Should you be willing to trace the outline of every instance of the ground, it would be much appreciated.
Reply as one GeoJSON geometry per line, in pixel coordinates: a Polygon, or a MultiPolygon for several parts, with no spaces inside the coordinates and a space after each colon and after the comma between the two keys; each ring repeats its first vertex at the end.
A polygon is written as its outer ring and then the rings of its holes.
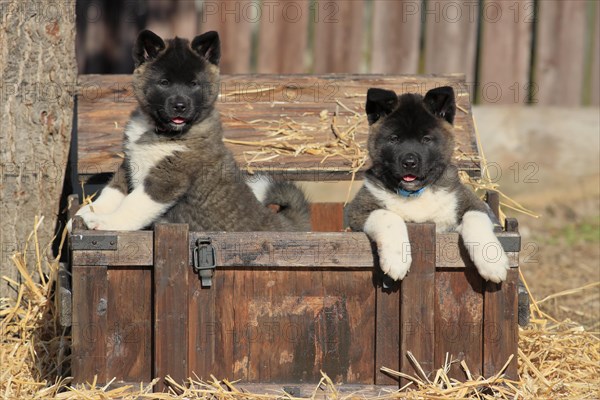
{"type": "MultiPolygon", "coordinates": [[[[599,176],[595,181],[589,182],[586,188],[578,193],[566,193],[557,187],[555,196],[548,192],[534,196],[521,196],[515,197],[541,215],[536,219],[525,216],[519,216],[521,231],[523,238],[523,248],[521,262],[521,269],[534,297],[539,300],[562,291],[573,289],[600,282],[600,203],[598,189],[599,176]]],[[[560,320],[567,318],[582,324],[590,331],[600,331],[600,286],[594,286],[587,289],[549,300],[540,304],[541,308],[550,315],[560,320]]]]}

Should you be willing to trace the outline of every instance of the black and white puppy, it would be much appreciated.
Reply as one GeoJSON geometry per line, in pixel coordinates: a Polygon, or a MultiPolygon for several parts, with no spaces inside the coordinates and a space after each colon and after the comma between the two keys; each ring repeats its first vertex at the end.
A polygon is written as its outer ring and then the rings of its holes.
{"type": "Polygon", "coordinates": [[[493,225],[487,213],[487,205],[459,181],[458,168],[451,162],[454,148],[453,123],[456,111],[455,96],[452,87],[441,87],[428,91],[424,97],[417,94],[406,94],[399,96],[393,91],[373,88],[367,92],[366,111],[370,127],[368,149],[372,164],[366,175],[364,185],[345,211],[348,223],[354,231],[364,231],[377,245],[381,270],[394,280],[402,280],[412,264],[406,222],[420,223],[435,222],[437,232],[457,231],[461,236],[478,271],[484,279],[496,282],[505,281],[509,265],[507,256],[493,231],[493,225]]]}
{"type": "Polygon", "coordinates": [[[256,181],[260,194],[254,193],[244,178],[231,152],[223,144],[223,131],[219,111],[215,108],[219,90],[220,39],[214,31],[197,36],[191,41],[179,38],[164,40],[150,31],[142,31],[138,37],[133,50],[135,69],[133,76],[133,88],[138,104],[125,128],[123,145],[125,157],[120,169],[109,184],[92,204],[81,208],[78,212],[89,229],[110,230],[136,230],[151,226],[155,222],[187,223],[192,231],[310,231],[309,206],[302,192],[291,183],[271,183],[260,179],[256,181]],[[281,212],[273,213],[264,204],[276,204],[281,212]]]}

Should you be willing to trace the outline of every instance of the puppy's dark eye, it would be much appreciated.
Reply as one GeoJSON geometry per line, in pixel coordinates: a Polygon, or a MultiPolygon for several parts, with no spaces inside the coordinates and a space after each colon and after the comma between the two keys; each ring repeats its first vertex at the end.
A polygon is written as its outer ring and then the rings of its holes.
{"type": "Polygon", "coordinates": [[[399,142],[399,137],[396,135],[392,135],[388,137],[388,141],[391,143],[395,143],[399,142]]]}
{"type": "Polygon", "coordinates": [[[170,80],[165,79],[161,79],[159,82],[160,85],[163,86],[168,86],[170,82],[168,81],[170,80]]]}
{"type": "Polygon", "coordinates": [[[190,84],[191,87],[196,87],[198,86],[198,82],[196,81],[191,81],[190,84]]]}
{"type": "Polygon", "coordinates": [[[421,140],[421,141],[423,144],[427,144],[431,142],[432,140],[433,139],[429,136],[424,136],[421,140]]]}

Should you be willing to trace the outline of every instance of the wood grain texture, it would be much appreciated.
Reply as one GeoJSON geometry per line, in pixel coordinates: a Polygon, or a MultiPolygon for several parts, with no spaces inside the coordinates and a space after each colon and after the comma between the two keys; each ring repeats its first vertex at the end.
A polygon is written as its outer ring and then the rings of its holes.
{"type": "MultiPolygon", "coordinates": [[[[192,244],[198,237],[210,237],[217,250],[217,266],[222,267],[247,266],[266,267],[298,267],[315,265],[332,268],[341,267],[372,268],[374,260],[369,239],[364,233],[340,232],[280,232],[276,233],[262,232],[243,233],[239,232],[195,232],[191,234],[192,244]]],[[[118,235],[118,250],[83,250],[73,252],[73,263],[79,265],[99,265],[141,267],[153,265],[153,237],[151,231],[113,232],[108,231],[78,231],[73,234],[118,235]]],[[[436,235],[436,256],[438,268],[465,268],[457,233],[446,233],[436,235]]],[[[518,239],[518,234],[507,232],[497,232],[497,237],[512,240],[518,239]]],[[[507,253],[511,267],[518,266],[518,253],[512,252],[507,253]]],[[[336,217],[327,222],[327,230],[338,224],[336,217]]]]}
{"type": "Polygon", "coordinates": [[[375,301],[370,271],[322,271],[316,267],[309,271],[270,270],[260,271],[240,267],[234,270],[217,270],[214,290],[215,294],[217,339],[215,357],[218,361],[215,366],[221,375],[250,382],[318,382],[321,377],[320,370],[324,371],[336,382],[373,383],[374,337],[374,313],[375,301]]]}
{"type": "Polygon", "coordinates": [[[107,272],[108,286],[108,299],[106,343],[107,371],[109,371],[110,378],[115,377],[116,381],[149,383],[152,379],[152,281],[151,276],[152,272],[150,268],[142,268],[120,267],[116,268],[109,268],[107,272]]]}
{"type": "MultiPolygon", "coordinates": [[[[312,129],[303,131],[312,137],[311,142],[326,142],[334,138],[331,132],[331,117],[338,108],[338,126],[341,131],[350,128],[353,114],[336,105],[337,99],[350,109],[363,115],[367,89],[371,87],[383,87],[400,93],[413,92],[424,94],[432,88],[444,85],[454,86],[457,96],[457,104],[467,112],[457,112],[455,123],[455,137],[459,152],[469,155],[478,155],[473,126],[473,120],[470,103],[463,75],[458,74],[437,76],[333,75],[263,75],[221,76],[221,95],[217,106],[221,113],[226,139],[249,141],[264,140],[280,122],[294,121],[312,129]],[[324,109],[329,112],[327,120],[321,120],[320,114],[324,109]]],[[[78,175],[84,180],[98,174],[115,172],[122,161],[122,147],[123,129],[136,103],[131,91],[131,75],[83,75],[79,77],[81,87],[78,99],[78,175]]],[[[269,161],[256,162],[251,165],[253,171],[279,175],[282,179],[319,181],[350,180],[351,165],[343,157],[334,156],[322,162],[321,157],[302,154],[297,156],[283,155],[269,161]]],[[[248,170],[245,152],[256,148],[241,145],[227,144],[243,170],[248,170]]],[[[466,160],[458,163],[459,167],[474,176],[480,176],[480,163],[466,160]]],[[[368,135],[366,116],[357,129],[356,139],[365,148],[368,135]]],[[[361,178],[363,170],[356,175],[361,178]]]]}
{"type": "Polygon", "coordinates": [[[310,21],[310,0],[286,0],[276,2],[267,2],[263,3],[264,14],[260,20],[257,61],[257,73],[265,73],[269,74],[276,73],[308,73],[305,61],[308,39],[308,29],[310,21]]]}
{"type": "Polygon", "coordinates": [[[73,287],[72,367],[73,379],[75,383],[92,383],[97,375],[98,382],[107,382],[108,377],[107,362],[107,319],[108,289],[107,270],[106,266],[86,266],[72,265],[73,287]]]}
{"type": "Polygon", "coordinates": [[[153,231],[105,231],[75,230],[71,235],[117,236],[117,250],[80,250],[72,252],[72,263],[78,265],[84,265],[131,266],[150,266],[154,264],[153,249],[153,231]]]}
{"type": "Polygon", "coordinates": [[[466,74],[466,81],[470,84],[469,88],[473,88],[475,80],[477,41],[477,26],[478,20],[473,2],[467,0],[455,1],[432,0],[422,5],[425,24],[425,73],[434,73],[462,72],[466,74]]]}
{"type": "Polygon", "coordinates": [[[396,74],[414,74],[418,73],[420,50],[421,20],[420,6],[418,2],[407,0],[397,0],[392,2],[388,1],[373,1],[372,42],[370,46],[372,54],[370,73],[396,74]]]}
{"type": "MultiPolygon", "coordinates": [[[[482,371],[483,338],[483,281],[474,266],[471,262],[468,267],[461,271],[436,271],[435,286],[436,299],[435,304],[435,355],[434,364],[437,369],[444,365],[447,353],[450,360],[465,361],[470,371],[473,376],[481,375],[482,371]]],[[[453,363],[448,373],[449,377],[464,381],[468,378],[459,363],[453,363]]]]}
{"type": "Polygon", "coordinates": [[[539,1],[539,11],[536,17],[538,21],[538,27],[536,49],[536,61],[535,72],[536,82],[539,92],[536,98],[540,105],[578,106],[582,104],[583,83],[585,59],[586,13],[587,0],[574,0],[572,1],[539,1]]]}
{"type": "Polygon", "coordinates": [[[249,0],[238,0],[234,1],[224,0],[202,2],[200,22],[201,31],[204,32],[213,30],[219,33],[221,44],[221,58],[219,66],[222,73],[231,74],[248,73],[252,71],[250,69],[252,37],[252,26],[255,19],[253,13],[257,6],[256,2],[249,0]]]}
{"type": "Polygon", "coordinates": [[[480,46],[480,68],[479,99],[481,103],[494,104],[523,104],[528,100],[530,63],[534,16],[534,0],[520,0],[509,2],[497,0],[486,0],[483,6],[482,31],[482,42],[480,46]]]}
{"type": "Polygon", "coordinates": [[[314,53],[313,72],[318,74],[329,73],[360,73],[361,69],[364,41],[364,23],[363,19],[364,11],[364,0],[358,0],[348,1],[336,0],[325,2],[315,2],[314,53]]]}
{"type": "Polygon", "coordinates": [[[519,277],[517,269],[510,269],[506,280],[499,285],[487,281],[484,296],[484,311],[483,334],[484,347],[483,358],[483,374],[485,378],[495,375],[508,360],[510,356],[515,355],[504,374],[509,379],[518,380],[517,360],[518,356],[518,297],[517,286],[519,277]]]}
{"type": "MultiPolygon", "coordinates": [[[[434,332],[435,322],[434,318],[435,306],[435,224],[409,224],[408,229],[412,259],[410,271],[401,283],[401,322],[400,327],[401,359],[400,366],[401,372],[410,375],[417,373],[414,367],[407,357],[407,351],[412,353],[426,374],[431,373],[434,369],[435,336],[434,332]]],[[[400,384],[402,386],[409,382],[402,378],[400,384]]]]}
{"type": "Polygon", "coordinates": [[[188,377],[188,285],[189,260],[188,255],[188,227],[184,224],[156,224],[154,234],[154,275],[153,284],[154,306],[154,333],[153,376],[161,378],[154,390],[161,391],[165,387],[162,379],[168,375],[177,382],[181,382],[188,377]]]}
{"type": "Polygon", "coordinates": [[[313,232],[338,232],[344,229],[343,203],[311,203],[311,226],[313,232]]]}
{"type": "Polygon", "coordinates": [[[218,331],[217,324],[215,297],[215,288],[202,288],[200,278],[195,274],[188,275],[188,299],[189,343],[188,348],[189,376],[195,375],[204,380],[209,380],[211,374],[221,377],[218,366],[220,362],[215,356],[215,347],[218,339],[216,335],[218,331]]]}
{"type": "Polygon", "coordinates": [[[376,290],[375,353],[375,384],[380,385],[386,384],[390,385],[394,384],[398,387],[399,383],[398,378],[389,376],[380,371],[380,367],[386,367],[400,372],[401,347],[400,346],[400,328],[401,324],[400,313],[400,285],[397,284],[390,288],[384,288],[379,281],[376,290]]]}
{"type": "MultiPolygon", "coordinates": [[[[217,253],[216,262],[218,268],[245,267],[293,268],[297,269],[316,266],[331,269],[342,268],[372,269],[375,261],[371,243],[365,233],[348,232],[200,232],[190,232],[191,244],[201,237],[209,237],[217,253]]],[[[436,235],[436,251],[435,256],[438,268],[464,268],[468,256],[463,245],[459,245],[459,236],[456,232],[436,235]]],[[[496,234],[501,240],[509,239],[509,243],[519,238],[518,234],[501,232],[496,234]]],[[[518,267],[518,252],[507,252],[510,267],[518,267]]]]}

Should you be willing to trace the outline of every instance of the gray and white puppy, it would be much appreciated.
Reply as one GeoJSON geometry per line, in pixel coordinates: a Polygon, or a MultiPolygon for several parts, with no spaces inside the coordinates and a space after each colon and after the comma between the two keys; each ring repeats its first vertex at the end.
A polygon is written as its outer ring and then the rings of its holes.
{"type": "Polygon", "coordinates": [[[151,226],[156,221],[187,223],[192,231],[310,231],[309,206],[302,192],[294,184],[285,183],[273,184],[261,179],[256,182],[261,194],[259,200],[236,165],[233,155],[223,144],[223,131],[219,114],[215,108],[219,87],[220,40],[217,32],[208,32],[194,38],[191,42],[178,38],[165,41],[151,31],[142,31],[138,37],[133,50],[135,65],[133,80],[134,93],[139,105],[132,115],[125,129],[124,148],[125,158],[119,170],[97,200],[78,211],[89,229],[114,230],[136,230],[151,226]],[[264,205],[272,203],[278,205],[279,213],[274,212],[264,205]]]}
{"type": "Polygon", "coordinates": [[[507,256],[493,231],[493,225],[487,214],[485,203],[460,182],[457,167],[450,162],[454,148],[453,125],[456,108],[454,92],[451,87],[441,87],[428,91],[424,97],[417,94],[396,95],[393,91],[371,88],[367,94],[366,111],[370,127],[368,149],[372,164],[366,175],[364,185],[345,211],[349,226],[355,231],[363,231],[377,244],[380,266],[383,272],[395,280],[404,279],[411,265],[411,257],[406,222],[435,222],[437,232],[457,231],[461,236],[480,275],[487,280],[498,282],[505,280],[509,265],[507,256]]]}

